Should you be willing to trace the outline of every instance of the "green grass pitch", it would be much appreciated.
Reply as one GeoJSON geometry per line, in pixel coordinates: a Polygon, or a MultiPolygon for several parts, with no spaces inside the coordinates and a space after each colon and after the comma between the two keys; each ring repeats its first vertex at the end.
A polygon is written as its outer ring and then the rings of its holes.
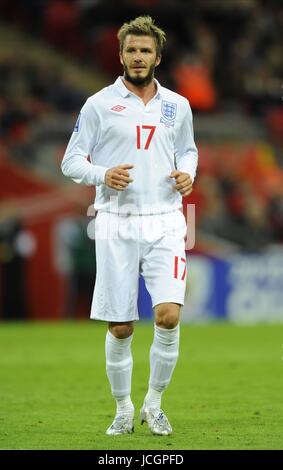
{"type": "Polygon", "coordinates": [[[134,449],[151,450],[202,449],[283,449],[283,418],[282,414],[283,382],[283,325],[239,327],[221,323],[202,326],[182,325],[180,357],[170,386],[163,396],[163,407],[173,426],[174,435],[163,437],[151,435],[146,425],[140,426],[138,415],[147,387],[149,368],[148,359],[153,330],[151,323],[137,323],[133,343],[134,368],[132,398],[136,408],[135,433],[131,435],[115,436],[106,436],[105,431],[112,420],[115,408],[105,372],[104,353],[105,325],[94,321],[47,323],[0,323],[0,449],[91,449],[95,450],[134,449]]]}

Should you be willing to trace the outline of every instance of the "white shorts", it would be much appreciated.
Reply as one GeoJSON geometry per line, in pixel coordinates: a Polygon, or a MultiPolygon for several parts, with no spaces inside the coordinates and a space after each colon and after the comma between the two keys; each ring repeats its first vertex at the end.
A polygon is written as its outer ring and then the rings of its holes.
{"type": "Polygon", "coordinates": [[[140,273],[143,277],[148,291],[151,297],[153,306],[166,302],[184,304],[186,281],[186,262],[185,247],[186,221],[180,209],[166,214],[139,216],[120,216],[116,214],[104,212],[98,212],[95,221],[96,262],[97,273],[90,318],[113,322],[125,322],[139,319],[137,306],[139,279],[140,273]]]}

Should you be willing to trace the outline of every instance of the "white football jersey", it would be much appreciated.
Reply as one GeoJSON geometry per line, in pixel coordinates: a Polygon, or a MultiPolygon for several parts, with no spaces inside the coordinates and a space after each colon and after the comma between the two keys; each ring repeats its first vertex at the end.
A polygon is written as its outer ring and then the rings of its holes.
{"type": "Polygon", "coordinates": [[[193,181],[196,173],[198,154],[193,135],[192,114],[188,101],[182,96],[163,87],[155,80],[157,87],[157,94],[145,105],[139,97],[127,89],[120,76],[113,84],[103,89],[89,98],[82,108],[62,161],[62,172],[78,183],[96,186],[95,209],[110,212],[140,215],[147,214],[159,214],[174,211],[182,206],[182,198],[179,192],[174,189],[175,179],[169,178],[172,171],[176,169],[190,174],[193,181]],[[133,164],[135,168],[128,170],[133,180],[124,191],[117,191],[108,187],[103,183],[107,169],[126,163],[133,164]],[[90,162],[86,159],[90,155],[90,162]]]}

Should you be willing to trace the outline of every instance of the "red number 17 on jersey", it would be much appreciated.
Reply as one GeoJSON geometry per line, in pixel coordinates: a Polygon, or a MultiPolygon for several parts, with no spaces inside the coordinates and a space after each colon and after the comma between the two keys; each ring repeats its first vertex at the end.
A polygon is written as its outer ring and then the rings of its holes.
{"type": "Polygon", "coordinates": [[[156,126],[144,125],[140,126],[136,126],[137,136],[137,149],[141,149],[141,135],[145,133],[140,132],[142,131],[140,130],[149,130],[149,132],[147,136],[147,139],[145,143],[144,149],[147,150],[148,150],[153,136],[156,128],[156,126]]]}

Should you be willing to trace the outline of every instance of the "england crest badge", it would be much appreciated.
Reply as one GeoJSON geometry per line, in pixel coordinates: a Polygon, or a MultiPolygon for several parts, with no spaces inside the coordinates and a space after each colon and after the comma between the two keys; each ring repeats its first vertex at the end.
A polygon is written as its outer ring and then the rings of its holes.
{"type": "Polygon", "coordinates": [[[177,111],[177,104],[163,100],[162,99],[161,108],[162,116],[160,120],[161,122],[171,126],[174,126],[174,121],[176,117],[177,111]]]}

